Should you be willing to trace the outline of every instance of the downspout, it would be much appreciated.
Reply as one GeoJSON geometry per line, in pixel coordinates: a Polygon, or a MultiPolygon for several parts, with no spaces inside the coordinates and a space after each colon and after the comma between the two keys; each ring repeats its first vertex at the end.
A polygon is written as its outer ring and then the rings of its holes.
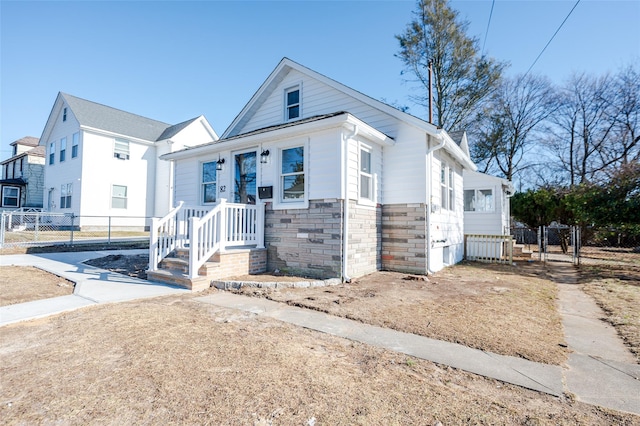
{"type": "Polygon", "coordinates": [[[432,205],[431,201],[432,195],[432,160],[433,152],[442,148],[445,146],[445,139],[440,129],[436,137],[440,138],[440,143],[436,146],[429,148],[430,136],[426,133],[426,142],[428,149],[426,153],[427,169],[427,224],[426,236],[427,254],[427,274],[433,274],[434,272],[431,268],[431,221],[432,205]]]}
{"type": "Polygon", "coordinates": [[[358,128],[355,124],[352,131],[348,134],[343,133],[342,144],[342,152],[344,156],[344,197],[343,220],[343,236],[342,281],[348,283],[352,281],[348,274],[348,242],[349,220],[349,147],[348,149],[349,140],[358,134],[358,128]]]}

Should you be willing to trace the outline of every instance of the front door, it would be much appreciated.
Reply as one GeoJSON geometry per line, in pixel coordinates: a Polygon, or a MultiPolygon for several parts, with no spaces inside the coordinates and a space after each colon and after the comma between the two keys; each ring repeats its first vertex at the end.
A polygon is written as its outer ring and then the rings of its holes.
{"type": "Polygon", "coordinates": [[[245,204],[256,204],[257,194],[257,151],[248,151],[234,154],[233,170],[234,188],[234,202],[245,204]]]}

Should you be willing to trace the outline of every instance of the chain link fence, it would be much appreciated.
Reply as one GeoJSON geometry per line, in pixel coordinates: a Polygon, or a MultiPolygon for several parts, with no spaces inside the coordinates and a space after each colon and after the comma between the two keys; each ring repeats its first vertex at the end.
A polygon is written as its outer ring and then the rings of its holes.
{"type": "Polygon", "coordinates": [[[524,247],[534,260],[569,262],[574,264],[607,265],[628,265],[640,267],[640,232],[635,232],[624,229],[599,227],[582,227],[553,224],[537,228],[513,227],[511,231],[516,243],[524,247]]]}
{"type": "Polygon", "coordinates": [[[53,245],[72,245],[76,243],[86,244],[91,243],[109,244],[115,242],[149,240],[149,233],[152,217],[110,216],[78,216],[71,214],[65,214],[38,212],[4,211],[0,217],[0,248],[53,245]]]}

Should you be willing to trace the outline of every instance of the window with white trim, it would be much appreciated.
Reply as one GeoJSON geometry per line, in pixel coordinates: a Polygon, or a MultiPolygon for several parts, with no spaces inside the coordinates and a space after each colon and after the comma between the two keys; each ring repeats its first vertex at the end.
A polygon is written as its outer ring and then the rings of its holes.
{"type": "Polygon", "coordinates": [[[71,158],[76,158],[78,155],[79,135],[78,131],[72,135],[72,145],[71,158]]]}
{"type": "Polygon", "coordinates": [[[491,212],[494,210],[493,191],[492,189],[472,189],[468,190],[464,190],[464,211],[469,212],[491,212]]]}
{"type": "Polygon", "coordinates": [[[72,183],[67,183],[69,184],[63,184],[61,185],[60,208],[71,208],[72,192],[72,183]]]}
{"type": "Polygon", "coordinates": [[[371,150],[363,146],[360,147],[359,170],[359,197],[360,199],[373,202],[374,200],[373,175],[372,172],[372,155],[371,150]]]}
{"type": "Polygon", "coordinates": [[[114,144],[114,151],[113,156],[118,159],[127,160],[130,158],[129,141],[124,139],[115,139],[114,144]]]}
{"type": "Polygon", "coordinates": [[[65,107],[63,108],[63,112],[62,121],[65,122],[66,122],[67,118],[67,108],[65,107]]]}
{"type": "Polygon", "coordinates": [[[287,121],[296,119],[301,116],[300,87],[301,86],[296,86],[291,88],[290,88],[285,91],[285,120],[287,121]]]}
{"type": "Polygon", "coordinates": [[[5,186],[2,190],[2,207],[19,207],[19,187],[13,187],[5,186]]]}
{"type": "Polygon", "coordinates": [[[66,158],[66,145],[67,139],[66,137],[62,137],[60,141],[60,149],[59,160],[60,162],[64,162],[66,158]]]}
{"type": "Polygon", "coordinates": [[[53,165],[55,162],[55,141],[49,143],[49,165],[53,165]]]}
{"type": "Polygon", "coordinates": [[[111,208],[126,209],[127,207],[127,186],[119,185],[112,185],[111,208]]]}
{"type": "Polygon", "coordinates": [[[441,173],[440,177],[441,191],[441,208],[453,211],[455,210],[454,175],[455,175],[453,168],[449,166],[443,161],[441,164],[441,173]]]}
{"type": "Polygon", "coordinates": [[[202,178],[201,182],[202,204],[211,204],[216,202],[217,192],[217,173],[216,169],[217,161],[211,161],[213,162],[202,163],[202,178]]]}
{"type": "Polygon", "coordinates": [[[305,183],[304,160],[304,147],[300,146],[281,150],[281,154],[280,187],[281,185],[280,200],[283,202],[296,202],[303,201],[305,197],[305,183]]]}

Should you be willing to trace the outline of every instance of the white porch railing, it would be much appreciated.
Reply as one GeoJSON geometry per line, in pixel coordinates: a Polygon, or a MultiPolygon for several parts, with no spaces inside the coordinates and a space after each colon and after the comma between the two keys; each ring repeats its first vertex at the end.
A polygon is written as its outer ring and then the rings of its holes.
{"type": "Polygon", "coordinates": [[[155,271],[162,260],[178,248],[189,248],[189,278],[197,278],[199,268],[212,256],[218,251],[223,252],[229,247],[246,246],[254,246],[258,248],[264,248],[264,204],[250,205],[229,203],[222,199],[211,208],[201,207],[186,207],[182,202],[163,219],[154,219],[152,223],[150,246],[150,270],[155,271]]]}
{"type": "Polygon", "coordinates": [[[505,263],[509,264],[513,263],[513,237],[509,235],[493,235],[467,234],[465,237],[465,260],[495,263],[505,263]]]}

